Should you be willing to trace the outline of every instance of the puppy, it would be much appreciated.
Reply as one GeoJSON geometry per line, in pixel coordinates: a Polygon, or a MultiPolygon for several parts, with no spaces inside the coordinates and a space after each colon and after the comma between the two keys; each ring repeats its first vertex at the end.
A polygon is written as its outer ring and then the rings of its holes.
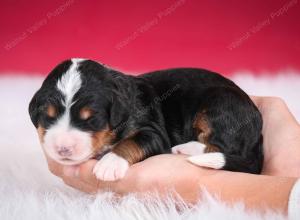
{"type": "Polygon", "coordinates": [[[93,171],[99,180],[112,181],[123,178],[129,166],[153,155],[172,152],[191,155],[188,160],[197,165],[210,168],[252,173],[261,173],[263,161],[262,134],[262,116],[247,94],[231,81],[216,73],[201,69],[189,68],[168,69],[144,74],[139,76],[129,76],[91,60],[79,59],[71,59],[63,62],[52,70],[32,99],[29,105],[29,111],[32,122],[37,129],[41,144],[47,155],[59,163],[67,165],[75,165],[93,158],[99,159],[93,171]]]}

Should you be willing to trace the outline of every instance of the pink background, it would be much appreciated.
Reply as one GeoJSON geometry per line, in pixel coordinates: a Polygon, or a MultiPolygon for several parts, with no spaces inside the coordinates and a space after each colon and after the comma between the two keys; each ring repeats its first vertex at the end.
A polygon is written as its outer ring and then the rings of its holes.
{"type": "Polygon", "coordinates": [[[259,74],[266,71],[276,72],[290,68],[300,70],[300,3],[296,0],[258,0],[246,1],[234,0],[228,1],[170,0],[140,1],[142,0],[116,1],[53,0],[49,1],[28,0],[26,1],[8,0],[0,2],[0,73],[36,73],[47,74],[52,67],[64,59],[72,57],[83,57],[95,59],[111,66],[133,72],[153,70],[163,68],[188,66],[205,68],[220,72],[226,75],[238,70],[249,70],[259,74]]]}

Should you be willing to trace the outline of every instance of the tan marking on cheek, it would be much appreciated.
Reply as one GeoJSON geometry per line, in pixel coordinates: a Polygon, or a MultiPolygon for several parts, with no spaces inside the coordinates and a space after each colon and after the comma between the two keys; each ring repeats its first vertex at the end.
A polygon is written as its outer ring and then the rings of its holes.
{"type": "Polygon", "coordinates": [[[138,144],[134,141],[129,139],[126,139],[122,141],[111,151],[113,152],[119,156],[127,160],[131,165],[145,159],[145,154],[144,152],[138,144]]]}
{"type": "Polygon", "coordinates": [[[47,108],[47,115],[52,118],[56,117],[57,116],[57,112],[56,108],[52,105],[49,105],[47,108]]]}
{"type": "Polygon", "coordinates": [[[204,148],[204,153],[219,152],[220,152],[220,151],[219,147],[218,147],[214,145],[207,144],[205,150],[204,148]]]}
{"type": "Polygon", "coordinates": [[[81,109],[79,115],[82,120],[86,120],[92,116],[93,114],[93,113],[92,109],[88,108],[89,107],[85,107],[81,109]]]}
{"type": "Polygon", "coordinates": [[[43,127],[39,125],[37,129],[38,134],[40,142],[41,143],[45,142],[44,141],[44,137],[46,132],[44,127],[43,129],[43,127]]]}
{"type": "Polygon", "coordinates": [[[211,129],[209,124],[206,118],[206,116],[204,112],[200,113],[198,113],[195,119],[193,124],[193,128],[196,129],[198,136],[198,141],[205,144],[206,143],[208,139],[210,134],[211,134],[211,129]]]}
{"type": "Polygon", "coordinates": [[[105,128],[107,129],[105,129],[101,131],[95,132],[92,136],[92,142],[93,152],[94,150],[95,154],[100,153],[104,150],[106,149],[102,148],[106,145],[111,145],[111,144],[115,138],[115,136],[114,132],[109,129],[105,128]]]}

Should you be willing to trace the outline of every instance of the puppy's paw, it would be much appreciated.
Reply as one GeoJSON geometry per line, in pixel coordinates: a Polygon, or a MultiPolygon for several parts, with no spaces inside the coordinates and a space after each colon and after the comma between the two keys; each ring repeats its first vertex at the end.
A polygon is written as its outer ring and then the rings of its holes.
{"type": "Polygon", "coordinates": [[[124,177],[129,167],[129,165],[128,161],[114,153],[111,152],[106,154],[98,161],[93,169],[93,172],[97,178],[97,179],[105,181],[114,181],[120,179],[124,177]]]}
{"type": "Polygon", "coordinates": [[[211,153],[205,153],[205,154],[188,157],[187,160],[192,163],[199,166],[211,168],[216,169],[220,169],[224,167],[226,163],[225,157],[223,153],[217,152],[213,152],[211,153]]]}
{"type": "Polygon", "coordinates": [[[205,145],[201,143],[196,141],[191,141],[193,142],[184,143],[186,144],[177,145],[172,148],[172,153],[174,154],[178,154],[195,155],[199,155],[204,153],[205,145]]]}

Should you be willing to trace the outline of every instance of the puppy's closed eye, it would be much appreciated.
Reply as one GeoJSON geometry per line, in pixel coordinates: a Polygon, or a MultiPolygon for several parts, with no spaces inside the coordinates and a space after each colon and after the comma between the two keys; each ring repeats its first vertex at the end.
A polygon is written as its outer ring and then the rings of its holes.
{"type": "Polygon", "coordinates": [[[94,112],[91,108],[87,107],[84,107],[80,110],[79,115],[80,119],[85,120],[89,120],[87,119],[91,118],[94,113],[94,112]]]}

